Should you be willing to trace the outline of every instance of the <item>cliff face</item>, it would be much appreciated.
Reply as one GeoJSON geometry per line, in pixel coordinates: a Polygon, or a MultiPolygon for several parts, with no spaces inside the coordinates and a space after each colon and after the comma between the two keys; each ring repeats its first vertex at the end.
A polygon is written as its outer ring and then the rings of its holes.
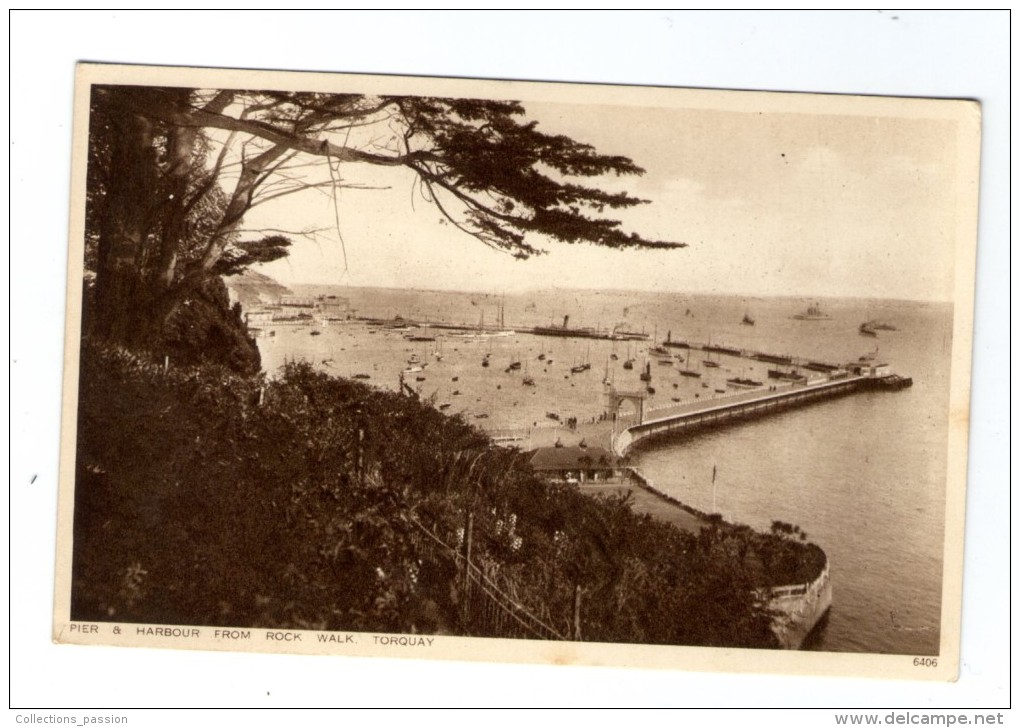
{"type": "Polygon", "coordinates": [[[235,304],[231,306],[227,288],[219,278],[213,277],[204,282],[193,294],[176,301],[164,319],[158,349],[168,354],[175,363],[193,364],[212,362],[224,365],[237,372],[256,373],[261,365],[259,350],[242,320],[240,307],[235,304]]]}
{"type": "Polygon", "coordinates": [[[281,296],[293,294],[291,290],[268,276],[251,270],[246,270],[240,274],[226,277],[224,281],[230,294],[231,302],[239,302],[243,308],[249,308],[270,303],[278,303],[281,296]]]}

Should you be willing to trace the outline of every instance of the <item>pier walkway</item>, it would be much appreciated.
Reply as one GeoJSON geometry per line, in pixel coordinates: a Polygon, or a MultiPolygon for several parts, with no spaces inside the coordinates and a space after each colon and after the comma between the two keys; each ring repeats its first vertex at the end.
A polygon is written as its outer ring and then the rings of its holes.
{"type": "Polygon", "coordinates": [[[648,437],[693,432],[705,428],[760,416],[818,400],[842,395],[864,389],[886,386],[889,378],[864,375],[845,375],[837,377],[823,377],[800,383],[784,383],[733,394],[683,403],[655,410],[659,416],[625,428],[612,437],[613,452],[623,457],[634,444],[648,437]]]}

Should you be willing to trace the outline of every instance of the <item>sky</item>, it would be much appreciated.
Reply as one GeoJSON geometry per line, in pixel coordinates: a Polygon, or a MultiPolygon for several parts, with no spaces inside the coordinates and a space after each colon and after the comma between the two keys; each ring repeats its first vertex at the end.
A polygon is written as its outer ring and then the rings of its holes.
{"type": "Polygon", "coordinates": [[[695,94],[690,105],[682,89],[647,96],[628,94],[625,103],[601,103],[589,93],[570,103],[524,100],[526,112],[547,133],[566,134],[605,153],[626,155],[647,171],[641,176],[595,178],[600,185],[648,200],[649,204],[617,213],[626,228],[649,238],[685,242],[686,248],[668,251],[612,250],[537,240],[548,254],[521,261],[491,249],[451,226],[417,193],[411,172],[350,164],[338,169],[344,181],[376,188],[338,192],[339,237],[332,197],[319,191],[294,195],[252,210],[244,223],[250,228],[320,229],[312,240],[298,238],[289,258],[258,269],[284,283],[333,283],[342,285],[512,291],[556,287],[722,293],[746,296],[833,296],[951,301],[954,281],[954,244],[960,233],[958,143],[968,127],[910,102],[907,114],[891,103],[865,99],[729,93],[695,94]]]}

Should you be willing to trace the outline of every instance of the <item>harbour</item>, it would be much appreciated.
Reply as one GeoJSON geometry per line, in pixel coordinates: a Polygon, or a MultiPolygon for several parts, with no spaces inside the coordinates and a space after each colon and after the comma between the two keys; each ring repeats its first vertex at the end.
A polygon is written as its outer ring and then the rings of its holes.
{"type": "Polygon", "coordinates": [[[828,300],[829,321],[801,321],[790,318],[803,304],[789,299],[754,300],[756,326],[741,324],[746,298],[703,295],[676,296],[611,291],[490,294],[309,287],[307,294],[342,291],[357,315],[376,319],[322,327],[323,335],[313,337],[297,326],[258,341],[267,373],[287,360],[302,359],[341,377],[359,374],[370,384],[396,391],[404,360],[415,352],[429,364],[407,382],[416,395],[490,433],[496,442],[525,450],[557,444],[612,444],[613,436],[638,423],[638,408],[633,402],[622,405],[614,422],[605,395],[611,389],[643,392],[646,422],[758,397],[813,387],[769,377],[769,370],[796,371],[817,385],[848,363],[886,363],[914,378],[914,387],[895,394],[862,387],[851,396],[823,397],[804,407],[772,406],[768,417],[727,421],[635,444],[626,457],[655,483],[656,489],[704,513],[720,512],[726,520],[768,530],[772,519],[800,524],[830,557],[836,602],[819,638],[810,640],[808,649],[921,653],[937,650],[943,487],[938,444],[948,379],[938,354],[948,345],[948,308],[907,302],[828,300]],[[551,311],[569,311],[573,321],[611,321],[634,333],[658,331],[685,360],[651,367],[651,383],[642,380],[649,348],[658,342],[537,336],[526,331],[552,318],[551,311]],[[878,317],[896,322],[899,332],[882,331],[878,340],[864,340],[855,332],[860,322],[878,317]],[[494,323],[502,301],[509,336],[477,331],[479,319],[494,323]],[[437,342],[412,342],[405,338],[412,321],[426,323],[437,342]],[[745,392],[727,386],[728,379],[745,377],[764,384],[745,392]],[[535,386],[524,386],[524,371],[505,371],[515,359],[527,363],[535,386]],[[460,337],[443,333],[439,320],[464,325],[460,337]],[[828,433],[854,422],[855,441],[828,433]],[[896,612],[898,626],[910,625],[915,631],[893,628],[889,613],[896,612]],[[849,514],[870,512],[863,526],[849,514]],[[591,368],[575,374],[569,369],[587,362],[591,368]],[[719,469],[718,483],[712,488],[713,466],[719,469]],[[862,498],[880,505],[877,513],[862,498]]]}

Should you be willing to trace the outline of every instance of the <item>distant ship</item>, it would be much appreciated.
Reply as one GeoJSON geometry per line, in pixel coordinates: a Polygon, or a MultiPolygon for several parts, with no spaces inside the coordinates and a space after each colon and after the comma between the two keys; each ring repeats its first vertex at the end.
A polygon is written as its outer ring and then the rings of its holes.
{"type": "Polygon", "coordinates": [[[832,318],[823,312],[818,303],[817,302],[813,305],[809,306],[806,312],[804,313],[794,315],[792,318],[798,320],[829,320],[832,318]]]}

